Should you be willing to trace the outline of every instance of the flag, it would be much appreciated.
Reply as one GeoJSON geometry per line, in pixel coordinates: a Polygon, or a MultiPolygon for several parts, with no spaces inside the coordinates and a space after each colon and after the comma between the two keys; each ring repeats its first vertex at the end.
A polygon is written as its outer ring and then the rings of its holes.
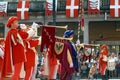
{"type": "Polygon", "coordinates": [[[100,14],[100,0],[89,0],[88,3],[88,15],[98,13],[96,14],[100,14]]]}
{"type": "Polygon", "coordinates": [[[17,7],[17,13],[18,19],[29,19],[29,10],[30,2],[28,1],[19,1],[17,7]]]}
{"type": "Polygon", "coordinates": [[[7,12],[7,6],[8,2],[0,2],[0,17],[3,16],[5,17],[7,12]]]}
{"type": "Polygon", "coordinates": [[[120,0],[110,0],[110,17],[120,17],[120,0]]]}
{"type": "Polygon", "coordinates": [[[48,48],[50,44],[52,48],[54,46],[55,38],[55,27],[43,26],[42,27],[42,36],[41,45],[41,49],[40,49],[42,53],[44,46],[47,48],[48,48]]]}
{"type": "Polygon", "coordinates": [[[66,17],[78,17],[78,12],[79,4],[79,0],[66,0],[66,17]]]}
{"type": "MultiPolygon", "coordinates": [[[[53,0],[46,0],[46,16],[50,15],[51,17],[53,10],[53,0]]],[[[56,12],[57,10],[57,0],[54,2],[56,2],[55,5],[56,5],[55,8],[56,12]]]]}

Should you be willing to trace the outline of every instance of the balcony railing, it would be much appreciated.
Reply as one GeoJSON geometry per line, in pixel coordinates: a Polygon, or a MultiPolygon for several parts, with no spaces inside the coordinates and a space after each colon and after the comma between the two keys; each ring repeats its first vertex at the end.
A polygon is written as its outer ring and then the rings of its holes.
{"type": "MultiPolygon", "coordinates": [[[[32,12],[41,12],[45,11],[45,1],[31,1],[30,3],[30,7],[29,11],[32,12]]],[[[105,11],[109,11],[110,8],[109,7],[110,3],[109,5],[109,0],[100,0],[100,10],[104,12],[105,11]]],[[[58,0],[57,6],[57,10],[58,12],[61,11],[65,11],[66,7],[66,0],[58,0]]],[[[17,8],[17,2],[9,2],[8,4],[8,8],[7,12],[9,13],[13,13],[16,12],[17,8]]],[[[84,9],[87,13],[88,7],[88,0],[83,0],[84,2],[84,9]]]]}

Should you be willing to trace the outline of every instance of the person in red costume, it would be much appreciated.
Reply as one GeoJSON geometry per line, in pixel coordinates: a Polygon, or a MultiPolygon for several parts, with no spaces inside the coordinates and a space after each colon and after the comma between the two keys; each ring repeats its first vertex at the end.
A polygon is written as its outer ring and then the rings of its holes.
{"type": "MultiPolygon", "coordinates": [[[[35,80],[35,75],[34,77],[35,74],[37,63],[36,59],[37,61],[37,52],[35,48],[39,45],[40,45],[41,41],[41,37],[37,38],[39,39],[31,39],[33,38],[25,39],[24,42],[26,50],[25,55],[26,53],[26,62],[24,63],[25,65],[24,64],[25,72],[25,79],[23,80],[35,80]]],[[[30,28],[26,28],[28,27],[24,24],[20,24],[20,27],[21,31],[27,32],[31,29],[30,28]]],[[[38,25],[36,23],[33,23],[37,25],[31,25],[33,26],[31,27],[36,26],[38,25]]],[[[23,73],[22,74],[23,76],[23,73]]]]}
{"type": "Polygon", "coordinates": [[[25,48],[23,41],[23,39],[27,39],[28,38],[35,32],[34,29],[32,29],[28,32],[19,31],[18,29],[17,29],[19,25],[18,22],[18,18],[15,16],[11,16],[8,20],[6,25],[9,29],[9,30],[6,37],[5,46],[4,61],[3,70],[2,72],[2,76],[5,77],[8,75],[12,75],[12,80],[19,80],[20,76],[21,68],[24,62],[26,61],[25,48]]]}
{"type": "Polygon", "coordinates": [[[4,58],[4,46],[5,42],[4,38],[0,38],[0,80],[3,80],[1,73],[2,73],[2,70],[4,58]]]}
{"type": "Polygon", "coordinates": [[[50,45],[49,47],[46,52],[48,52],[45,54],[48,54],[49,68],[50,69],[49,72],[49,77],[48,75],[49,80],[56,80],[57,76],[58,66],[57,60],[58,61],[55,55],[52,56],[51,50],[52,48],[50,45]]]}
{"type": "Polygon", "coordinates": [[[101,50],[99,56],[99,66],[98,70],[100,73],[102,77],[102,80],[106,80],[105,74],[107,66],[107,61],[108,53],[108,49],[106,45],[104,43],[101,47],[101,50]]]}
{"type": "Polygon", "coordinates": [[[35,59],[37,58],[35,58],[37,54],[35,53],[37,53],[35,47],[39,45],[40,44],[40,40],[36,39],[29,39],[25,41],[26,47],[26,57],[27,61],[25,63],[25,71],[26,75],[25,73],[25,79],[23,80],[33,80],[32,77],[32,76],[34,72],[35,66],[36,65],[35,62],[36,62],[35,59]]]}

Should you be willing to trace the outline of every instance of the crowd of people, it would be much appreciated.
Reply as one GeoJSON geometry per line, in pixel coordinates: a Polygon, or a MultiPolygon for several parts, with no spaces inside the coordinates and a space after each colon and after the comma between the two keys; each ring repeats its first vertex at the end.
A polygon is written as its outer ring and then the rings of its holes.
{"type": "MultiPolygon", "coordinates": [[[[104,44],[102,49],[102,45],[101,47],[101,51],[100,51],[95,54],[95,53],[91,55],[90,60],[89,59],[89,58],[84,59],[83,57],[84,57],[83,53],[83,49],[81,49],[81,50],[78,54],[77,56],[78,60],[78,72],[75,72],[72,79],[71,80],[77,79],[75,77],[79,78],[80,79],[86,79],[90,80],[95,79],[100,79],[104,80],[113,79],[120,78],[120,52],[119,54],[115,54],[114,52],[108,54],[107,57],[107,62],[105,59],[105,64],[102,63],[102,66],[100,63],[100,53],[104,47],[105,47],[104,44]],[[106,66],[103,66],[104,65],[106,66]]],[[[42,71],[39,71],[41,69],[39,68],[38,70],[40,73],[41,74],[38,74],[38,78],[45,78],[41,72],[42,71]],[[39,75],[41,75],[41,77],[40,76],[39,75]]],[[[42,62],[42,66],[43,64],[43,59],[39,62],[42,62]]],[[[92,53],[90,52],[92,51],[88,50],[89,53],[92,53]]],[[[41,57],[44,58],[44,57],[45,56],[41,57]]],[[[107,50],[107,45],[106,48],[107,50]]],[[[59,80],[59,76],[58,79],[59,80]]]]}
{"type": "Polygon", "coordinates": [[[101,51],[98,53],[94,54],[91,56],[91,60],[89,61],[87,58],[84,62],[82,59],[83,59],[82,57],[84,56],[80,55],[79,57],[81,57],[79,62],[80,64],[80,68],[81,78],[88,78],[89,80],[94,79],[99,79],[106,80],[111,79],[109,78],[115,79],[120,77],[120,61],[119,63],[120,59],[120,53],[116,54],[114,52],[110,53],[108,52],[107,47],[107,45],[105,48],[104,44],[102,47],[101,45],[101,51]],[[103,50],[107,50],[107,52],[104,52],[103,54],[103,50]],[[104,54],[108,56],[104,57],[106,56],[103,57],[104,54]]]}
{"type": "Polygon", "coordinates": [[[119,77],[120,77],[120,54],[116,55],[112,52],[111,54],[109,53],[107,45],[103,44],[100,49],[99,53],[96,53],[92,54],[92,48],[88,46],[86,47],[85,45],[81,47],[80,45],[78,49],[77,47],[72,40],[73,40],[74,35],[74,31],[72,30],[66,30],[63,35],[63,39],[56,39],[55,45],[54,48],[50,45],[46,47],[43,53],[42,51],[42,57],[39,64],[38,63],[38,55],[36,50],[36,46],[41,45],[41,37],[39,37],[35,39],[34,37],[36,30],[37,29],[35,29],[38,25],[34,23],[31,27],[27,28],[25,24],[18,24],[18,18],[15,16],[11,16],[8,20],[6,24],[7,28],[9,28],[9,29],[5,38],[0,38],[0,80],[4,80],[6,77],[10,77],[13,80],[18,80],[23,77],[23,80],[35,80],[36,78],[36,74],[42,76],[42,78],[45,78],[49,80],[56,80],[57,78],[61,80],[75,80],[76,75],[81,77],[79,78],[95,79],[93,78],[98,79],[107,80],[108,78],[119,77]]]}

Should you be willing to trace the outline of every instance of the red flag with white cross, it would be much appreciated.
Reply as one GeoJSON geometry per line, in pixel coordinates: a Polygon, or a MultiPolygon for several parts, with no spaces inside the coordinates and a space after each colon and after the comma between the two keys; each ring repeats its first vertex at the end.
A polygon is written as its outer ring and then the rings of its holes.
{"type": "Polygon", "coordinates": [[[79,5],[79,0],[66,0],[66,17],[78,17],[78,13],[79,5]]]}
{"type": "Polygon", "coordinates": [[[18,19],[29,19],[29,8],[30,4],[29,0],[27,1],[19,1],[17,7],[17,15],[18,19]]]}
{"type": "Polygon", "coordinates": [[[110,0],[110,17],[120,17],[120,0],[110,0]]]}

